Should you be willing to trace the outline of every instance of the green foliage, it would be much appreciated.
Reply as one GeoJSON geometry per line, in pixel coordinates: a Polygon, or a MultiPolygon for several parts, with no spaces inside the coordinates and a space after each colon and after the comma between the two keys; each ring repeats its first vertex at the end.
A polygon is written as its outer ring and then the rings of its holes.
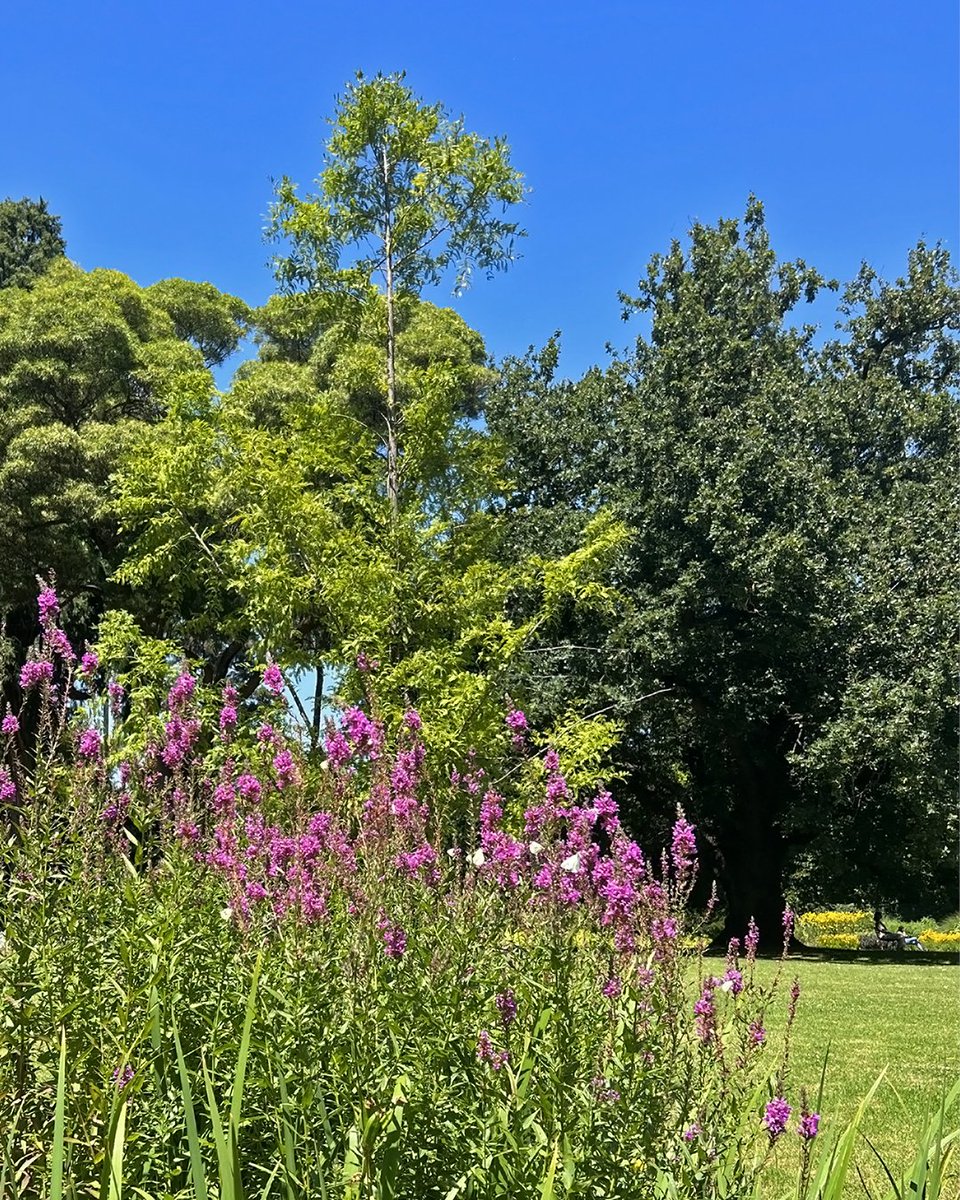
{"type": "Polygon", "coordinates": [[[841,894],[906,908],[941,905],[947,879],[955,876],[955,692],[947,650],[957,595],[954,549],[958,293],[945,251],[917,246],[906,279],[882,285],[866,267],[842,300],[847,322],[837,338],[818,349],[813,329],[792,319],[796,304],[814,297],[824,281],[803,262],[779,263],[770,245],[759,203],[751,202],[743,221],[693,226],[689,242],[655,258],[627,310],[645,314],[650,326],[631,354],[575,383],[554,380],[558,345],[508,367],[487,408],[491,429],[509,445],[513,554],[570,550],[589,514],[606,505],[631,533],[612,575],[623,598],[614,620],[571,607],[552,628],[516,683],[538,694],[543,720],[563,711],[573,699],[624,724],[619,760],[628,775],[636,821],[662,820],[681,800],[710,838],[735,933],[752,913],[772,929],[789,873],[803,901],[841,894]]]}
{"type": "Polygon", "coordinates": [[[165,279],[147,289],[150,298],[167,311],[173,321],[176,335],[180,340],[192,342],[201,352],[208,367],[222,364],[237,348],[247,328],[251,314],[247,305],[238,298],[224,294],[210,284],[177,279],[165,279]]]}
{"type": "Polygon", "coordinates": [[[62,236],[60,219],[49,212],[45,200],[33,201],[27,198],[16,201],[11,198],[0,201],[0,288],[16,287],[23,288],[30,287],[37,278],[42,275],[50,264],[65,254],[66,246],[62,236]]]}
{"type": "Polygon", "coordinates": [[[378,76],[368,80],[359,74],[338,103],[318,192],[301,200],[293,183],[285,177],[278,186],[270,230],[276,239],[289,241],[290,255],[276,259],[278,278],[292,288],[307,286],[327,291],[343,288],[364,298],[374,277],[383,276],[385,289],[417,296],[427,284],[438,283],[448,268],[455,270],[457,288],[465,286],[474,268],[489,273],[510,263],[514,238],[522,235],[518,226],[493,215],[494,207],[515,204],[523,198],[520,176],[510,165],[507,144],[500,138],[492,142],[465,131],[462,119],[452,120],[440,104],[426,105],[403,83],[404,75],[378,76]]]}
{"type": "Polygon", "coordinates": [[[213,384],[199,351],[178,338],[173,319],[151,294],[117,272],[99,270],[86,273],[61,259],[28,289],[8,288],[0,292],[0,551],[7,566],[0,587],[0,610],[6,617],[5,657],[20,660],[38,631],[31,613],[36,574],[55,570],[64,594],[73,599],[77,632],[88,634],[109,593],[108,578],[120,556],[116,524],[109,511],[108,481],[124,448],[134,442],[139,429],[161,417],[176,388],[209,396],[213,384]]]}

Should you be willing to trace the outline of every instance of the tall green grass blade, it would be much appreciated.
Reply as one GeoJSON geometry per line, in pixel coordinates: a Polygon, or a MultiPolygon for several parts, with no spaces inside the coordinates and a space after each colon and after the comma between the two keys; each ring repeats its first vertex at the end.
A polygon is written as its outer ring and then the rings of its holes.
{"type": "Polygon", "coordinates": [[[301,1184],[296,1171],[295,1141],[293,1128],[288,1116],[289,1106],[289,1100],[285,1081],[282,1072],[278,1072],[278,1078],[281,1101],[281,1112],[282,1138],[285,1174],[285,1188],[287,1200],[296,1200],[297,1193],[294,1189],[300,1190],[301,1184]]]}
{"type": "Polygon", "coordinates": [[[960,1080],[942,1100],[938,1110],[929,1121],[924,1131],[913,1166],[901,1189],[895,1189],[896,1196],[918,1196],[928,1200],[940,1200],[945,1175],[952,1157],[955,1143],[960,1131],[945,1134],[944,1129],[947,1114],[960,1098],[960,1080]]]}
{"type": "Polygon", "coordinates": [[[245,1018],[231,1098],[230,1119],[231,1137],[236,1138],[240,1120],[247,1062],[256,1007],[258,985],[262,964],[262,952],[258,955],[254,968],[247,1004],[245,1018]]]}
{"type": "Polygon", "coordinates": [[[66,1065],[66,1036],[65,1027],[61,1027],[61,1038],[55,1108],[53,1144],[51,1150],[51,1167],[50,1200],[63,1200],[63,1174],[65,1155],[65,1087],[66,1065]]]}
{"type": "Polygon", "coordinates": [[[173,1017],[173,1032],[179,1072],[190,1158],[190,1172],[196,1200],[208,1200],[192,1090],[175,1017],[173,1017]]]}
{"type": "Polygon", "coordinates": [[[555,1140],[551,1159],[540,1189],[539,1200],[555,1200],[556,1195],[555,1186],[556,1172],[560,1154],[559,1140],[555,1140]]]}
{"type": "Polygon", "coordinates": [[[828,1154],[823,1150],[816,1172],[807,1189],[807,1200],[840,1200],[853,1162],[853,1155],[862,1120],[867,1106],[875,1094],[886,1074],[885,1069],[877,1078],[861,1102],[853,1119],[839,1136],[828,1154]]]}
{"type": "Polygon", "coordinates": [[[110,1173],[109,1200],[122,1200],[122,1185],[127,1105],[125,1099],[120,1104],[113,1132],[113,1138],[110,1156],[110,1173]]]}
{"type": "Polygon", "coordinates": [[[212,1080],[206,1062],[202,1061],[202,1068],[218,1163],[220,1200],[237,1200],[237,1192],[234,1178],[233,1159],[224,1130],[219,1108],[216,1101],[212,1080]]]}

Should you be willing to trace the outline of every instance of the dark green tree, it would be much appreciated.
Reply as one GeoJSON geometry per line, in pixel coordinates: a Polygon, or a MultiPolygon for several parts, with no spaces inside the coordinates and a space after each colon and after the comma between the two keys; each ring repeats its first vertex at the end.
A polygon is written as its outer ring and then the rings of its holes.
{"type": "Polygon", "coordinates": [[[13,287],[29,287],[35,279],[43,273],[51,263],[65,254],[66,244],[62,236],[60,219],[48,211],[46,203],[41,197],[37,202],[25,197],[19,200],[8,198],[0,201],[0,288],[13,287]]]}
{"type": "Polygon", "coordinates": [[[572,608],[530,659],[526,685],[554,710],[576,698],[590,710],[610,710],[626,726],[621,751],[635,821],[665,821],[678,800],[697,822],[723,889],[730,934],[741,934],[751,914],[776,941],[785,894],[793,878],[806,894],[882,897],[906,904],[943,903],[942,885],[956,840],[949,828],[955,766],[948,659],[953,638],[946,615],[957,596],[956,573],[939,550],[919,574],[903,566],[955,541],[949,476],[955,456],[956,292],[943,252],[917,248],[908,280],[882,287],[866,272],[847,296],[851,318],[841,338],[818,350],[812,329],[792,321],[792,310],[824,285],[804,263],[779,263],[770,247],[759,203],[752,202],[743,221],[693,227],[690,244],[656,257],[629,308],[646,314],[650,326],[632,354],[574,383],[552,381],[556,351],[513,364],[487,410],[492,428],[512,444],[514,544],[563,550],[589,514],[606,505],[629,527],[631,538],[612,578],[624,597],[615,622],[586,620],[572,608]],[[898,877],[895,866],[907,856],[913,870],[898,877]],[[857,740],[869,726],[873,748],[857,740]],[[907,650],[899,626],[912,631],[907,650]]]}

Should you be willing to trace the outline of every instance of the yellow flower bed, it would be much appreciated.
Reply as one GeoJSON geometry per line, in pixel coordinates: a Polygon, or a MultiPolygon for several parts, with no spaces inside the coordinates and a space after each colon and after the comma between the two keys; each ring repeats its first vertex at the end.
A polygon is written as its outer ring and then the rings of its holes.
{"type": "Polygon", "coordinates": [[[817,943],[818,947],[822,948],[845,949],[858,949],[861,935],[854,933],[836,933],[821,935],[817,943]]]}
{"type": "Polygon", "coordinates": [[[840,935],[849,935],[854,937],[853,946],[857,946],[857,938],[859,934],[871,932],[873,928],[873,920],[870,913],[863,911],[847,912],[833,911],[807,912],[800,915],[797,920],[797,933],[800,940],[810,945],[830,946],[842,944],[827,942],[825,938],[840,935]]]}
{"type": "Polygon", "coordinates": [[[960,950],[960,931],[945,932],[929,929],[924,931],[918,936],[925,949],[946,950],[960,950]]]}

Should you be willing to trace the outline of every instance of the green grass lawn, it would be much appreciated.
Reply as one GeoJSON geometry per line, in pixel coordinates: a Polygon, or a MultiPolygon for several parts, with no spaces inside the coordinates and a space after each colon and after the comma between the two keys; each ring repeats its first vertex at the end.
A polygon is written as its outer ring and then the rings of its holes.
{"type": "MultiPolygon", "coordinates": [[[[804,1083],[809,1089],[811,1104],[816,1096],[824,1055],[829,1044],[829,1059],[822,1106],[825,1132],[847,1122],[882,1069],[888,1071],[865,1116],[863,1130],[897,1175],[913,1159],[920,1132],[943,1095],[960,1075],[960,967],[947,965],[913,965],[907,961],[888,963],[843,963],[790,960],[784,970],[784,1000],[794,974],[800,979],[801,997],[791,1050],[792,1103],[804,1083]]],[[[884,1173],[864,1141],[857,1159],[873,1194],[883,1195],[884,1173]]],[[[758,980],[772,979],[777,964],[764,962],[757,964],[758,980]]],[[[943,1197],[960,1196],[960,1176],[954,1192],[946,1191],[943,1197]]],[[[858,1182],[849,1195],[865,1195],[858,1182]]],[[[960,1126],[960,1113],[955,1113],[951,1128],[960,1126]]]]}

